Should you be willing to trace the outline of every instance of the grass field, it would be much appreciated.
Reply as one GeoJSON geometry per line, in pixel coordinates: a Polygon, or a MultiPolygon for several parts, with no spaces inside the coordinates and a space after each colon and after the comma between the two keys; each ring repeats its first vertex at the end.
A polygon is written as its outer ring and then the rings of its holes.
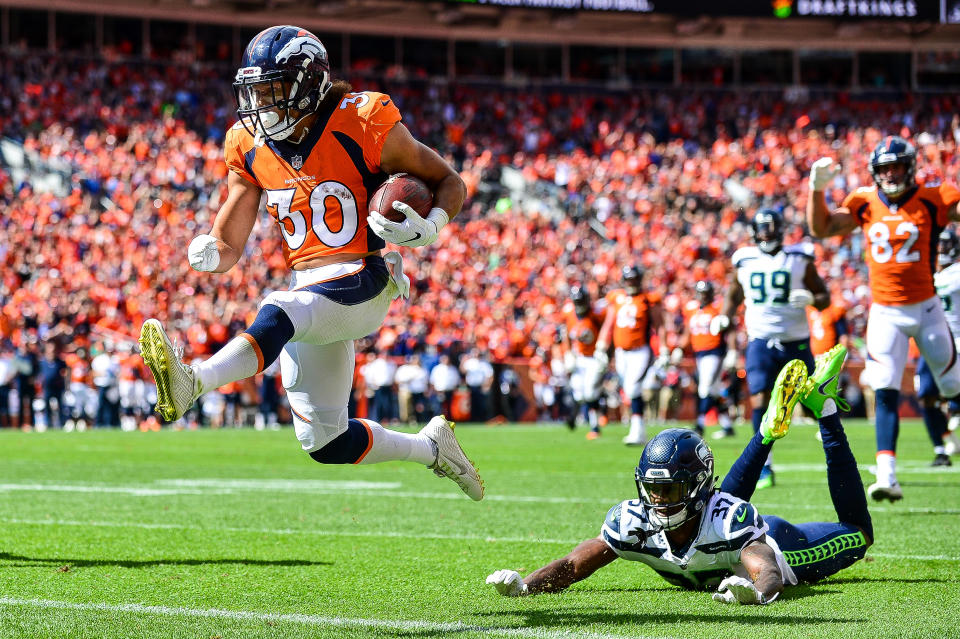
{"type": "MultiPolygon", "coordinates": [[[[866,560],[816,586],[791,588],[781,600],[766,608],[722,606],[705,594],[678,591],[641,564],[618,561],[563,594],[516,599],[501,598],[483,580],[493,569],[512,568],[526,573],[563,554],[584,538],[597,535],[608,507],[635,494],[632,473],[640,451],[619,444],[624,428],[612,427],[595,443],[559,427],[458,427],[462,442],[486,479],[487,499],[472,503],[452,484],[413,464],[349,467],[319,466],[300,451],[292,430],[257,432],[248,430],[142,433],[0,433],[0,637],[132,638],[365,637],[622,637],[724,639],[743,637],[959,637],[960,629],[960,467],[930,470],[931,448],[921,425],[906,421],[901,432],[900,464],[905,500],[872,508],[877,539],[866,560]]],[[[776,448],[777,486],[754,496],[761,513],[777,514],[793,521],[835,520],[826,485],[822,451],[811,427],[796,427],[776,448]]],[[[867,484],[874,450],[872,427],[860,420],[846,424],[867,484]]],[[[737,438],[714,444],[721,476],[746,442],[746,426],[737,438]]]]}

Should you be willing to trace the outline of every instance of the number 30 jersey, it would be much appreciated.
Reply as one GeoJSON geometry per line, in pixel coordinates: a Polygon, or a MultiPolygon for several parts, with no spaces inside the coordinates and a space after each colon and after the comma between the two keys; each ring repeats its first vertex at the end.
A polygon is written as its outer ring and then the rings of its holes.
{"type": "Polygon", "coordinates": [[[843,203],[859,223],[865,236],[865,250],[873,302],[892,306],[909,305],[924,301],[935,295],[933,276],[936,264],[936,250],[939,234],[948,222],[948,209],[960,200],[960,192],[953,186],[944,184],[934,187],[916,187],[894,204],[875,187],[863,187],[848,195],[843,203]]]}
{"type": "Polygon", "coordinates": [[[809,328],[805,309],[792,307],[788,302],[791,290],[805,288],[803,281],[808,263],[814,258],[812,245],[794,245],[784,247],[773,255],[765,253],[755,246],[739,248],[731,258],[745,297],[745,326],[749,339],[779,339],[783,341],[795,341],[809,338],[809,328]]]}
{"type": "Polygon", "coordinates": [[[671,584],[690,589],[715,589],[724,578],[732,574],[747,577],[740,560],[740,553],[745,545],[761,538],[773,549],[785,584],[796,584],[797,580],[776,543],[767,533],[768,526],[752,505],[729,494],[717,491],[711,497],[704,509],[699,529],[685,549],[671,549],[663,530],[650,523],[639,500],[624,501],[610,509],[602,528],[601,538],[620,558],[645,563],[671,584]]]}
{"type": "Polygon", "coordinates": [[[379,168],[381,151],[388,132],[401,118],[399,111],[388,95],[372,92],[347,93],[331,111],[318,112],[316,122],[301,143],[255,139],[239,122],[228,131],[224,144],[225,160],[228,168],[264,190],[267,209],[277,222],[284,239],[284,256],[289,267],[314,257],[342,253],[365,253],[382,249],[386,244],[367,226],[368,199],[387,177],[379,168]]]}

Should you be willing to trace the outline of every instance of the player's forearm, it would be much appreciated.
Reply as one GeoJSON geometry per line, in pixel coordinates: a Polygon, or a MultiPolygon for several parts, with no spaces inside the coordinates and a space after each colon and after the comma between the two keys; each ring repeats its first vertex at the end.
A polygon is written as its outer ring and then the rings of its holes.
{"type": "Polygon", "coordinates": [[[243,245],[238,249],[225,242],[222,238],[218,238],[217,246],[220,256],[220,260],[218,266],[211,272],[220,273],[228,272],[239,260],[242,256],[243,252],[243,245]]]}
{"type": "Polygon", "coordinates": [[[552,562],[525,577],[524,582],[527,586],[529,595],[546,592],[561,592],[577,581],[582,580],[586,575],[577,577],[575,565],[565,557],[552,562]]]}
{"type": "Polygon", "coordinates": [[[775,566],[771,569],[764,570],[753,579],[754,584],[757,589],[763,596],[766,601],[771,601],[784,591],[783,585],[782,576],[778,568],[775,566]]]}
{"type": "Polygon", "coordinates": [[[434,190],[434,206],[443,209],[447,214],[450,221],[461,211],[466,195],[466,187],[463,181],[457,173],[451,172],[438,183],[434,190]]]}
{"type": "Polygon", "coordinates": [[[806,216],[807,224],[812,236],[819,238],[827,237],[831,235],[829,224],[830,211],[827,205],[824,191],[811,191],[808,197],[806,216]]]}

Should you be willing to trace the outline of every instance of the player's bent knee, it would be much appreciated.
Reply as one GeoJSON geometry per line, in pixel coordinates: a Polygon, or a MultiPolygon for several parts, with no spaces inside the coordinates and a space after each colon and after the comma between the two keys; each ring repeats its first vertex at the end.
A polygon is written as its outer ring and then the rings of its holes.
{"type": "Polygon", "coordinates": [[[325,464],[350,464],[357,463],[369,450],[372,436],[369,428],[357,420],[351,419],[347,429],[320,449],[308,453],[313,460],[325,464]]]}

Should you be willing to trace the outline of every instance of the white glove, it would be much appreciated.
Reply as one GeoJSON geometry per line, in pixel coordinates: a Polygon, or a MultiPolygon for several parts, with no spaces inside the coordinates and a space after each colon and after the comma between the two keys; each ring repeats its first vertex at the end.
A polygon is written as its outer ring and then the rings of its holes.
{"type": "Polygon", "coordinates": [[[832,159],[827,157],[821,157],[812,164],[809,179],[810,191],[823,191],[838,174],[840,173],[841,169],[839,165],[834,163],[832,159]]]}
{"type": "Polygon", "coordinates": [[[674,364],[678,364],[682,361],[684,353],[682,349],[676,346],[671,352],[670,357],[670,363],[674,364]]]}
{"type": "Polygon", "coordinates": [[[528,595],[528,587],[523,581],[521,576],[518,572],[511,570],[503,569],[495,572],[486,578],[486,583],[494,586],[498,593],[504,596],[515,597],[528,595]]]}
{"type": "Polygon", "coordinates": [[[717,315],[712,318],[710,323],[709,330],[712,335],[719,335],[730,327],[730,318],[725,315],[717,315]]]}
{"type": "Polygon", "coordinates": [[[738,355],[737,350],[731,349],[727,351],[724,357],[721,365],[724,370],[734,370],[737,366],[737,361],[738,355]]]}
{"type": "Polygon", "coordinates": [[[602,370],[606,369],[609,363],[609,357],[606,350],[595,349],[593,357],[597,362],[602,370]]]}
{"type": "Polygon", "coordinates": [[[392,205],[393,209],[404,214],[406,218],[403,222],[392,222],[376,211],[370,211],[367,221],[374,233],[386,241],[398,245],[410,247],[419,247],[431,244],[436,240],[440,231],[449,221],[447,213],[441,208],[432,208],[426,218],[422,218],[413,208],[403,202],[395,200],[392,205]]]}
{"type": "Polygon", "coordinates": [[[810,291],[805,289],[792,289],[789,295],[789,305],[795,308],[804,309],[813,303],[814,297],[810,291]]]}
{"type": "Polygon", "coordinates": [[[775,600],[778,594],[767,600],[756,588],[752,581],[743,577],[735,576],[731,576],[724,579],[720,584],[716,593],[712,594],[712,599],[716,601],[729,604],[737,602],[746,605],[763,605],[768,604],[775,600]]]}
{"type": "Polygon", "coordinates": [[[217,239],[211,235],[207,234],[201,234],[194,238],[191,242],[188,248],[188,260],[191,267],[195,270],[203,272],[212,272],[219,266],[220,260],[220,255],[217,245],[217,239]]]}
{"type": "Polygon", "coordinates": [[[670,363],[669,356],[665,353],[661,353],[654,362],[654,367],[661,369],[666,369],[670,363]]]}

